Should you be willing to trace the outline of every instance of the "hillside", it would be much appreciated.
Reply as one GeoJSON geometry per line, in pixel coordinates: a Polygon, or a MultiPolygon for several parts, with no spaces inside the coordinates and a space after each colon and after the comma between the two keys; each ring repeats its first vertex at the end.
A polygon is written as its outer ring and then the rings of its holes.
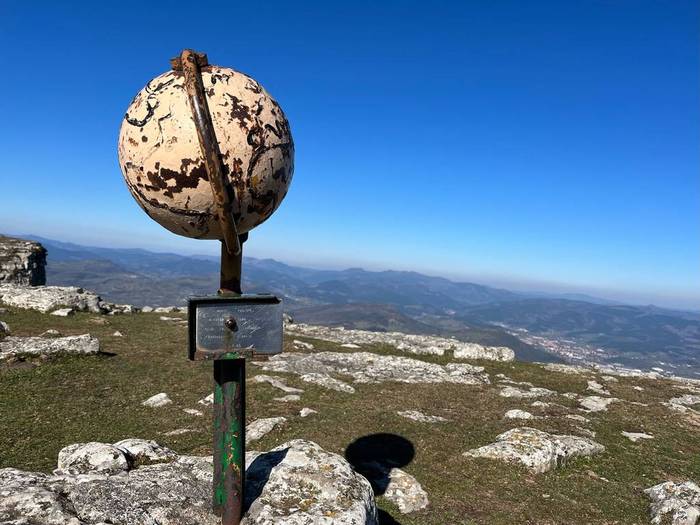
{"type": "MultiPolygon", "coordinates": [[[[363,473],[363,461],[380,461],[398,467],[418,483],[430,501],[426,508],[402,513],[384,480],[373,482],[382,524],[422,525],[535,523],[542,524],[649,524],[652,503],[645,490],[664,481],[700,481],[700,413],[691,407],[700,400],[700,385],[651,374],[637,374],[569,368],[512,361],[466,361],[447,351],[443,355],[410,353],[393,346],[367,344],[358,339],[354,348],[301,335],[292,324],[280,358],[248,365],[247,416],[249,424],[262,418],[286,418],[248,448],[267,450],[295,438],[307,439],[345,457],[363,473]],[[475,455],[497,453],[486,447],[509,430],[527,440],[526,456],[533,466],[475,455]],[[569,436],[566,447],[544,462],[548,439],[564,439],[545,436],[569,436]],[[323,382],[304,375],[309,369],[326,370],[323,382]],[[296,398],[278,390],[279,384],[300,390],[296,398]],[[301,408],[316,410],[301,417],[301,408]],[[356,443],[375,444],[358,449],[356,443]],[[375,446],[379,434],[384,445],[375,446]]],[[[54,468],[59,450],[70,443],[94,441],[109,443],[132,437],[152,439],[182,454],[211,455],[211,409],[198,402],[211,392],[211,363],[186,360],[184,314],[140,314],[107,316],[86,312],[60,317],[7,306],[0,319],[9,325],[14,336],[39,336],[51,328],[64,336],[89,333],[100,341],[100,355],[5,361],[0,367],[0,404],[4,429],[0,436],[0,466],[47,472],[54,468]],[[141,402],[162,391],[173,401],[160,409],[143,406],[141,402]]]]}
{"type": "MultiPolygon", "coordinates": [[[[287,311],[309,322],[350,327],[370,327],[375,330],[400,330],[413,333],[430,332],[478,342],[517,347],[520,359],[544,361],[561,360],[586,363],[617,363],[645,369],[660,368],[691,377],[700,375],[700,314],[659,308],[615,304],[603,299],[575,294],[522,294],[472,283],[461,283],[417,273],[392,271],[372,272],[360,269],[320,270],[293,266],[269,259],[244,258],[244,287],[245,292],[269,292],[284,297],[287,311]]],[[[96,291],[109,301],[138,305],[183,305],[189,296],[208,295],[218,287],[218,260],[214,257],[192,257],[133,249],[113,249],[89,247],[34,237],[48,248],[47,280],[49,284],[82,286],[96,291]]]]}

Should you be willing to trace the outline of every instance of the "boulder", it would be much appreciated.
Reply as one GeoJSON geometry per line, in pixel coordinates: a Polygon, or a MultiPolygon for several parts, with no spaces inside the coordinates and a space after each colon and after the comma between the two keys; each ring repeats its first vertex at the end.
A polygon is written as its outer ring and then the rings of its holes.
{"type": "Polygon", "coordinates": [[[29,286],[37,286],[46,284],[45,267],[47,250],[39,243],[0,235],[0,283],[11,283],[29,286]]]}
{"type": "Polygon", "coordinates": [[[376,461],[360,464],[360,470],[370,482],[377,495],[381,495],[398,507],[399,511],[403,514],[412,513],[426,508],[429,504],[428,495],[416,478],[399,468],[386,465],[376,461]]]}
{"type": "MultiPolygon", "coordinates": [[[[185,524],[218,525],[222,522],[211,510],[213,465],[211,458],[179,455],[155,443],[142,440],[128,439],[113,445],[102,443],[77,444],[64,448],[58,467],[69,458],[78,458],[70,467],[57,470],[54,475],[26,472],[10,468],[0,469],[0,523],[11,525],[181,525],[185,524]],[[142,462],[126,462],[126,456],[117,445],[127,449],[128,454],[154,454],[159,462],[147,465],[142,462]]],[[[247,453],[246,502],[249,508],[242,522],[247,525],[272,523],[294,525],[310,524],[375,525],[377,514],[371,487],[367,480],[355,472],[343,457],[326,451],[312,441],[293,440],[266,453],[252,452],[247,453]]]]}
{"type": "Polygon", "coordinates": [[[11,332],[9,325],[6,322],[0,321],[0,337],[5,336],[10,334],[11,332]]]}
{"type": "Polygon", "coordinates": [[[268,525],[272,523],[290,525],[376,525],[377,513],[371,485],[363,476],[355,472],[350,464],[341,456],[326,451],[313,442],[302,440],[291,440],[265,454],[249,453],[250,459],[246,474],[246,503],[250,506],[243,523],[247,525],[268,525]]]}
{"type": "Polygon", "coordinates": [[[495,442],[463,453],[465,456],[472,457],[496,459],[513,463],[519,463],[535,473],[543,473],[562,465],[567,459],[578,456],[588,456],[605,451],[603,445],[589,439],[571,435],[555,435],[532,428],[523,427],[512,429],[497,436],[495,442]]]}
{"type": "Polygon", "coordinates": [[[651,507],[652,524],[659,525],[666,523],[673,525],[695,525],[700,523],[700,488],[696,483],[689,481],[679,483],[668,481],[645,490],[645,494],[652,500],[651,507]]]}
{"type": "Polygon", "coordinates": [[[356,383],[378,383],[388,381],[408,383],[452,383],[476,385],[489,384],[489,379],[483,368],[466,364],[451,363],[444,366],[406,357],[374,354],[367,352],[319,352],[311,354],[292,353],[275,355],[266,362],[258,364],[266,371],[294,373],[300,375],[303,380],[312,382],[320,377],[310,374],[336,374],[353,377],[356,383]]]}
{"type": "Polygon", "coordinates": [[[69,355],[93,355],[100,352],[99,340],[87,334],[78,336],[54,337],[49,338],[37,337],[7,337],[0,341],[0,362],[4,360],[20,359],[37,357],[46,358],[69,355]]]}
{"type": "Polygon", "coordinates": [[[95,313],[104,313],[107,309],[105,304],[97,294],[75,287],[45,286],[25,286],[13,284],[0,284],[0,302],[19,308],[37,310],[43,313],[47,313],[65,307],[80,311],[89,311],[95,313]]]}
{"type": "Polygon", "coordinates": [[[359,348],[359,345],[370,345],[383,344],[392,346],[401,351],[414,354],[427,354],[443,356],[448,351],[453,352],[453,356],[458,359],[482,359],[498,361],[511,361],[515,358],[513,350],[505,347],[494,347],[460,341],[456,339],[427,335],[406,334],[398,332],[375,332],[364,330],[346,329],[342,327],[331,327],[302,324],[290,324],[285,326],[286,331],[292,334],[310,337],[338,343],[347,348],[359,348]]]}

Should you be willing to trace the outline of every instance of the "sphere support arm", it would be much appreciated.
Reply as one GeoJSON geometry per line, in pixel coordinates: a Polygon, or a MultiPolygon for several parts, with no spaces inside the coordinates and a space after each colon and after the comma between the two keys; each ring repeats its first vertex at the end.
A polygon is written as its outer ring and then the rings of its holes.
{"type": "Polygon", "coordinates": [[[213,194],[216,208],[216,214],[228,253],[232,255],[239,255],[241,251],[241,245],[233,215],[232,196],[228,193],[235,190],[228,185],[225,177],[221,160],[221,155],[206,97],[200,69],[208,65],[207,56],[186,48],[179,57],[172,60],[171,64],[174,70],[180,70],[184,73],[185,87],[192,112],[201,152],[213,194]]]}

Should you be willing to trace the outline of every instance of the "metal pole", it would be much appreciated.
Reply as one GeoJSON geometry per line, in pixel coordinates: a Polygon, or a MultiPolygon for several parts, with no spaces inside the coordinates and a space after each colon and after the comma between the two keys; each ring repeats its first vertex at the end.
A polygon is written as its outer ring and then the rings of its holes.
{"type": "MultiPolygon", "coordinates": [[[[214,361],[214,451],[213,510],[217,516],[221,516],[221,525],[239,525],[242,517],[244,497],[245,465],[245,360],[235,351],[235,342],[231,352],[214,361]]],[[[184,73],[184,84],[196,129],[203,160],[211,187],[215,205],[214,212],[219,222],[222,236],[220,285],[219,294],[238,295],[242,294],[241,285],[242,244],[247,238],[247,233],[239,236],[233,214],[233,204],[235,193],[224,173],[217,139],[207,102],[201,70],[209,65],[205,54],[186,49],[177,57],[171,61],[172,69],[184,73]]]]}
{"type": "MultiPolygon", "coordinates": [[[[238,525],[242,517],[245,488],[245,360],[235,352],[214,361],[214,448],[213,453],[214,469],[213,492],[213,508],[216,515],[221,517],[221,525],[238,525]]],[[[235,254],[231,254],[222,240],[220,293],[240,294],[242,250],[235,254]]]]}

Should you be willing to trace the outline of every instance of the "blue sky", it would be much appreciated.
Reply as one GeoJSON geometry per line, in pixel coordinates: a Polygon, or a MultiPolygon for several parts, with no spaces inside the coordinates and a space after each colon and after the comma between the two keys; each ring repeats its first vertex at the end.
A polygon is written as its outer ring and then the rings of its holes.
{"type": "Polygon", "coordinates": [[[211,62],[244,71],[258,79],[281,104],[290,120],[296,144],[296,170],[290,193],[274,217],[251,233],[247,254],[316,266],[408,269],[522,289],[585,291],[631,301],[700,308],[700,232],[698,3],[694,1],[617,1],[325,2],[208,3],[200,12],[177,2],[30,3],[4,0],[0,5],[1,84],[0,169],[0,231],[37,234],[85,244],[131,246],[186,253],[216,253],[216,242],[178,238],[149,220],[130,197],[117,165],[116,144],[120,122],[131,98],[151,78],[168,69],[168,60],[186,46],[207,52],[211,62]]]}

